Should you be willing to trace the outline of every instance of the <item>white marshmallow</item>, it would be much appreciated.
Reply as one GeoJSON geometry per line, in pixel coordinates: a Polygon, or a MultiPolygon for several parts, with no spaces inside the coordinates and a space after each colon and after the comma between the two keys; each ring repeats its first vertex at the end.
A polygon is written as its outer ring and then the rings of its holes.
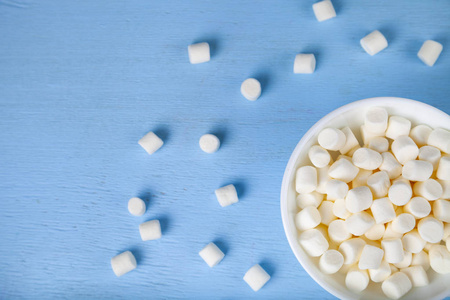
{"type": "Polygon", "coordinates": [[[343,219],[345,219],[351,215],[351,214],[346,208],[345,199],[338,199],[334,201],[333,206],[333,214],[337,217],[343,219]]]}
{"type": "Polygon", "coordinates": [[[297,169],[296,176],[296,191],[299,193],[310,193],[314,191],[316,189],[317,185],[317,169],[311,166],[304,166],[297,169]]]}
{"type": "Polygon", "coordinates": [[[429,269],[430,265],[428,255],[426,252],[422,251],[418,253],[412,255],[412,260],[411,265],[414,266],[419,265],[417,266],[422,266],[425,271],[426,271],[429,269]]]}
{"type": "Polygon", "coordinates": [[[410,200],[412,196],[412,190],[411,186],[409,182],[401,181],[395,181],[390,187],[388,193],[389,200],[394,204],[398,206],[402,206],[408,203],[410,200]]]}
{"type": "Polygon", "coordinates": [[[419,150],[417,146],[411,138],[405,135],[399,137],[394,140],[391,146],[391,149],[397,161],[403,165],[408,161],[416,159],[419,153],[419,150]]]}
{"type": "Polygon", "coordinates": [[[316,60],[314,54],[297,54],[295,58],[294,64],[294,68],[293,69],[295,74],[310,74],[314,72],[315,70],[316,64],[316,60]]]}
{"type": "Polygon", "coordinates": [[[191,64],[195,64],[202,63],[210,61],[210,48],[208,43],[204,42],[200,43],[198,43],[189,45],[188,47],[188,51],[189,59],[191,64]]]}
{"type": "Polygon", "coordinates": [[[436,177],[441,180],[450,180],[450,156],[444,156],[440,159],[437,170],[436,177]]]}
{"type": "Polygon", "coordinates": [[[230,185],[225,186],[215,190],[215,194],[218,201],[222,208],[238,202],[239,201],[236,189],[234,185],[230,183],[230,185]]]}
{"type": "Polygon", "coordinates": [[[440,128],[435,128],[430,134],[428,138],[428,145],[433,146],[448,154],[450,154],[450,131],[440,128]]]}
{"type": "Polygon", "coordinates": [[[337,151],[344,147],[346,142],[346,137],[344,133],[340,130],[335,128],[325,128],[319,133],[318,137],[318,141],[319,145],[328,150],[337,151]]]}
{"type": "Polygon", "coordinates": [[[199,143],[201,150],[207,153],[213,153],[215,152],[219,149],[220,145],[220,141],[217,136],[216,136],[212,134],[205,134],[200,138],[199,143]]]}
{"type": "Polygon", "coordinates": [[[439,199],[433,202],[433,214],[435,218],[441,221],[448,223],[450,223],[450,201],[441,199],[439,199]]]}
{"type": "Polygon", "coordinates": [[[403,268],[409,267],[411,265],[412,259],[412,253],[408,252],[409,251],[404,251],[404,257],[402,261],[398,263],[395,263],[394,266],[400,269],[403,268]]]}
{"type": "Polygon", "coordinates": [[[117,277],[119,277],[129,272],[137,267],[137,263],[135,258],[133,254],[129,251],[126,251],[116,256],[111,259],[111,264],[113,271],[117,277]]]}
{"type": "Polygon", "coordinates": [[[402,136],[408,136],[410,132],[411,128],[411,123],[408,119],[398,116],[391,116],[389,119],[388,127],[386,131],[386,137],[395,140],[399,137],[402,136]]]}
{"type": "Polygon", "coordinates": [[[344,258],[342,254],[336,250],[327,250],[320,258],[319,262],[319,266],[321,271],[326,274],[333,274],[339,271],[339,269],[343,266],[344,258]]]}
{"type": "Polygon", "coordinates": [[[313,206],[309,206],[307,207],[306,207],[296,214],[295,221],[295,222],[297,229],[301,231],[313,228],[320,224],[321,220],[321,216],[318,210],[313,206]]]}
{"type": "Polygon", "coordinates": [[[450,180],[436,180],[441,184],[443,191],[443,192],[441,196],[442,199],[446,199],[449,200],[450,198],[450,180]]]}
{"type": "Polygon", "coordinates": [[[423,43],[417,55],[422,62],[429,66],[433,66],[440,55],[443,49],[443,48],[442,44],[432,40],[428,40],[423,43]]]}
{"type": "Polygon", "coordinates": [[[347,230],[344,220],[334,220],[329,224],[328,229],[328,235],[331,240],[335,242],[340,243],[351,238],[353,236],[347,230]]]}
{"type": "Polygon", "coordinates": [[[317,192],[311,192],[313,193],[305,194],[299,194],[296,199],[297,205],[300,209],[303,209],[308,206],[313,206],[317,208],[319,206],[323,199],[324,195],[317,192]]]}
{"type": "Polygon", "coordinates": [[[382,157],[382,164],[378,168],[382,171],[386,171],[388,174],[390,179],[392,179],[396,178],[401,175],[402,170],[402,166],[397,160],[392,153],[388,152],[381,153],[382,157]]]}
{"type": "Polygon", "coordinates": [[[425,217],[429,215],[431,211],[431,206],[429,202],[429,201],[422,197],[413,197],[404,207],[404,211],[413,215],[416,219],[420,219],[425,217]]]}
{"type": "Polygon", "coordinates": [[[344,258],[344,264],[346,265],[350,265],[355,263],[359,260],[364,247],[366,243],[363,239],[359,238],[352,238],[341,243],[338,250],[343,254],[344,258]]]}
{"type": "Polygon", "coordinates": [[[410,136],[416,144],[420,147],[421,147],[427,144],[427,141],[429,136],[433,129],[426,125],[418,125],[414,127],[413,127],[410,132],[410,136]]]}
{"type": "Polygon", "coordinates": [[[388,46],[388,43],[386,39],[382,33],[377,30],[375,30],[360,40],[360,43],[362,47],[368,54],[372,56],[376,54],[384,49],[388,46]]]}
{"type": "Polygon", "coordinates": [[[372,228],[367,231],[364,235],[367,239],[371,240],[376,241],[382,238],[385,232],[385,225],[383,224],[375,224],[372,228]]]}
{"type": "Polygon", "coordinates": [[[400,238],[404,235],[393,230],[392,229],[392,223],[390,222],[388,223],[387,223],[385,232],[383,236],[383,239],[400,238]]]}
{"type": "Polygon", "coordinates": [[[371,211],[377,225],[378,224],[383,224],[392,221],[396,216],[396,214],[393,206],[391,201],[387,198],[381,198],[379,199],[375,199],[371,207],[371,211]]]}
{"type": "Polygon", "coordinates": [[[368,170],[374,170],[378,168],[381,164],[382,162],[382,158],[381,154],[371,149],[367,148],[361,148],[357,150],[354,152],[352,159],[354,165],[360,168],[368,170]]]}
{"type": "Polygon", "coordinates": [[[328,151],[318,145],[313,145],[309,150],[308,155],[311,162],[314,166],[318,168],[322,168],[326,166],[330,163],[331,159],[331,157],[328,151]]]}
{"type": "Polygon", "coordinates": [[[438,166],[440,158],[441,158],[441,151],[435,147],[431,146],[422,146],[419,150],[419,159],[421,160],[430,162],[433,166],[433,169],[436,170],[438,166]]]}
{"type": "Polygon", "coordinates": [[[136,197],[132,197],[134,198],[129,199],[128,204],[128,210],[130,213],[131,214],[135,216],[141,216],[145,213],[146,209],[146,207],[145,202],[141,199],[136,197]]]}
{"type": "Polygon", "coordinates": [[[380,135],[384,135],[385,132],[387,128],[388,122],[388,115],[387,110],[381,107],[372,107],[370,108],[369,108],[365,115],[364,123],[366,130],[374,134],[380,135]]]}
{"type": "Polygon", "coordinates": [[[253,78],[247,78],[249,79],[244,80],[242,84],[240,89],[241,93],[246,99],[250,101],[254,101],[256,100],[260,97],[261,93],[261,85],[259,81],[257,79],[253,78]]]}
{"type": "Polygon", "coordinates": [[[150,220],[139,225],[139,229],[142,241],[145,241],[158,239],[162,237],[161,230],[160,221],[158,220],[150,220]]]}
{"type": "Polygon", "coordinates": [[[402,176],[407,179],[411,181],[424,181],[430,178],[433,172],[433,166],[430,162],[426,161],[416,160],[410,160],[405,163],[402,170],[402,176]]]}
{"type": "Polygon", "coordinates": [[[446,247],[442,245],[435,245],[433,246],[432,246],[429,252],[429,256],[430,264],[431,268],[436,272],[440,274],[446,274],[450,273],[450,253],[446,247]]]}
{"type": "Polygon", "coordinates": [[[346,137],[346,141],[344,146],[339,150],[341,154],[346,154],[356,147],[359,147],[360,145],[353,132],[349,127],[345,127],[340,130],[344,133],[346,137]]]}
{"type": "Polygon", "coordinates": [[[269,274],[258,264],[256,264],[248,270],[245,274],[243,278],[246,283],[256,292],[264,286],[270,279],[271,278],[269,274]]]}
{"type": "Polygon", "coordinates": [[[426,241],[422,239],[417,230],[412,230],[412,231],[405,234],[402,238],[402,242],[404,250],[415,254],[421,252],[424,248],[427,242],[426,241]]]}
{"type": "Polygon", "coordinates": [[[326,188],[327,182],[331,179],[328,174],[329,166],[325,166],[325,167],[317,169],[317,184],[316,191],[319,193],[326,194],[326,188]]]}
{"type": "Polygon", "coordinates": [[[369,176],[374,172],[371,170],[360,169],[357,175],[352,182],[352,187],[354,188],[367,185],[367,180],[369,176]]]}
{"type": "Polygon", "coordinates": [[[368,269],[370,277],[373,282],[381,282],[388,278],[391,274],[391,269],[389,263],[384,260],[383,259],[378,269],[368,269]]]}
{"type": "Polygon", "coordinates": [[[377,247],[370,245],[365,245],[362,252],[359,262],[358,266],[360,270],[369,269],[376,269],[380,267],[382,259],[383,259],[384,251],[381,249],[377,247]]]}
{"type": "Polygon", "coordinates": [[[319,207],[318,209],[320,213],[321,217],[321,223],[328,226],[330,223],[336,219],[336,217],[333,213],[333,202],[329,201],[323,201],[319,207]]]}
{"type": "Polygon", "coordinates": [[[407,275],[401,272],[397,272],[389,277],[383,282],[381,286],[383,291],[386,296],[392,299],[398,299],[405,295],[412,287],[412,284],[410,280],[407,275]]]}
{"type": "Polygon", "coordinates": [[[381,242],[382,247],[384,250],[384,259],[389,263],[399,263],[404,259],[404,255],[403,246],[401,239],[397,238],[392,238],[390,239],[383,239],[381,242]]]}
{"type": "Polygon", "coordinates": [[[202,249],[199,253],[200,256],[208,265],[211,268],[215,266],[223,259],[225,255],[224,254],[215,244],[211,242],[202,249]]]}
{"type": "Polygon", "coordinates": [[[374,138],[370,140],[368,147],[373,150],[378,151],[376,152],[382,153],[388,151],[389,147],[389,143],[387,139],[383,137],[374,137],[374,138]]]}
{"type": "Polygon", "coordinates": [[[151,132],[149,132],[143,137],[138,141],[138,144],[150,155],[157,151],[160,147],[161,148],[164,143],[155,133],[151,132]]]}
{"type": "Polygon", "coordinates": [[[370,140],[376,137],[383,136],[383,134],[375,134],[371,132],[367,129],[365,125],[363,125],[360,127],[360,131],[363,142],[364,145],[368,145],[370,142],[370,140]]]}
{"type": "Polygon", "coordinates": [[[422,266],[412,266],[407,268],[401,269],[401,272],[405,273],[408,277],[412,283],[413,287],[418,287],[427,286],[429,283],[428,275],[427,274],[422,266]]]}
{"type": "Polygon", "coordinates": [[[341,158],[332,164],[329,169],[329,176],[332,178],[340,180],[347,183],[353,180],[357,175],[359,171],[359,169],[355,166],[354,166],[352,162],[346,159],[341,158]]]}
{"type": "Polygon", "coordinates": [[[426,199],[432,201],[437,199],[441,197],[443,193],[443,189],[439,182],[433,179],[427,179],[426,181],[418,182],[415,183],[413,187],[413,191],[415,195],[424,197],[426,199]]]}
{"type": "Polygon", "coordinates": [[[332,179],[327,182],[326,189],[327,199],[330,200],[344,199],[349,189],[347,184],[344,182],[339,180],[333,179],[332,179]]]}
{"type": "Polygon", "coordinates": [[[385,171],[380,171],[370,175],[367,181],[367,184],[372,192],[375,198],[380,198],[386,196],[388,193],[389,188],[391,184],[390,181],[388,173],[385,171]]]}
{"type": "Polygon", "coordinates": [[[441,241],[443,237],[444,233],[444,227],[442,222],[432,217],[428,217],[421,219],[418,223],[417,228],[420,235],[424,240],[430,243],[437,243],[441,241]]]}
{"type": "Polygon", "coordinates": [[[345,283],[348,289],[356,293],[358,293],[366,289],[369,283],[369,276],[367,270],[361,270],[354,266],[348,271],[345,279],[345,283]]]}
{"type": "Polygon", "coordinates": [[[325,0],[313,4],[313,10],[317,20],[320,22],[336,17],[336,13],[333,6],[331,1],[329,0],[325,0]]]}
{"type": "Polygon", "coordinates": [[[415,227],[416,221],[413,215],[412,215],[408,213],[402,213],[397,216],[392,222],[392,229],[397,232],[402,234],[406,233],[410,231],[415,227]]]}
{"type": "Polygon", "coordinates": [[[375,223],[375,221],[372,216],[367,213],[363,211],[364,212],[359,212],[354,214],[345,220],[346,227],[349,232],[356,236],[360,236],[366,233],[375,223]]]}
{"type": "Polygon", "coordinates": [[[305,251],[309,256],[316,257],[320,256],[329,248],[329,244],[327,240],[321,232],[317,229],[310,229],[303,232],[299,235],[299,243],[305,251]]]}
{"type": "Polygon", "coordinates": [[[373,199],[372,193],[370,189],[366,186],[362,186],[349,190],[349,191],[346,196],[345,201],[347,210],[352,213],[356,213],[367,209],[372,205],[373,199]]]}

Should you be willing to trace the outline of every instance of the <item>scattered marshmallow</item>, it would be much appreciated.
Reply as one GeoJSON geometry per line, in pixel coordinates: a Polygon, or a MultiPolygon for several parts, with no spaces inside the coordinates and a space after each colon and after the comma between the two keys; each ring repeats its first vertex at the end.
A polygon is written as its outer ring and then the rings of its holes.
{"type": "Polygon", "coordinates": [[[416,144],[420,147],[421,147],[427,144],[427,141],[429,136],[433,129],[426,125],[418,125],[414,127],[413,127],[410,132],[410,136],[416,144]]]}
{"type": "Polygon", "coordinates": [[[318,209],[320,213],[321,217],[321,223],[327,226],[333,221],[337,218],[336,217],[333,213],[333,202],[329,201],[323,201],[319,207],[318,209]]]}
{"type": "Polygon", "coordinates": [[[423,62],[430,67],[434,65],[441,53],[443,49],[443,45],[438,42],[432,40],[428,40],[423,43],[417,55],[422,62],[423,62]]]}
{"type": "Polygon", "coordinates": [[[394,208],[391,201],[387,198],[381,198],[373,201],[373,203],[371,207],[371,211],[377,225],[378,224],[383,224],[391,221],[395,219],[396,215],[394,208]]]}
{"type": "Polygon", "coordinates": [[[373,150],[378,151],[376,152],[382,153],[388,151],[389,147],[389,143],[387,139],[383,137],[374,137],[374,138],[370,140],[368,147],[373,150]]]}
{"type": "Polygon", "coordinates": [[[360,145],[352,130],[348,127],[344,127],[341,131],[345,134],[346,138],[346,141],[343,147],[339,150],[341,154],[345,154],[349,153],[352,149],[355,149],[355,147],[359,147],[360,145]]]}
{"type": "Polygon", "coordinates": [[[363,169],[370,170],[374,170],[381,166],[382,161],[382,157],[381,154],[371,149],[367,148],[361,148],[357,150],[356,150],[352,157],[353,163],[356,166],[363,169]]]}
{"type": "Polygon", "coordinates": [[[325,149],[318,145],[313,145],[310,149],[308,153],[309,158],[311,162],[314,166],[318,168],[322,168],[326,166],[330,163],[331,159],[329,152],[325,149]]]}
{"type": "Polygon", "coordinates": [[[238,202],[239,201],[236,189],[234,185],[230,183],[230,185],[225,186],[215,190],[215,194],[218,201],[222,208],[238,202]]]}
{"type": "Polygon", "coordinates": [[[402,240],[399,238],[394,238],[390,239],[383,239],[381,242],[382,247],[384,250],[384,259],[389,263],[400,263],[404,258],[404,254],[402,240]]]}
{"type": "Polygon", "coordinates": [[[420,160],[429,162],[433,165],[433,169],[436,170],[438,166],[440,158],[441,158],[441,151],[435,147],[431,146],[422,146],[419,150],[419,158],[420,160]]]}
{"type": "Polygon", "coordinates": [[[397,232],[402,234],[406,233],[410,231],[415,227],[416,221],[414,216],[408,213],[402,213],[397,216],[392,222],[392,229],[397,232]]]}
{"type": "Polygon", "coordinates": [[[392,299],[398,299],[405,295],[412,287],[412,284],[410,280],[407,275],[401,272],[396,272],[384,281],[381,286],[383,291],[386,296],[392,299]]]}
{"type": "Polygon", "coordinates": [[[432,217],[428,217],[421,219],[418,223],[417,228],[420,236],[426,241],[430,243],[437,243],[442,240],[444,233],[444,227],[442,221],[440,221],[432,217]]]}
{"type": "Polygon", "coordinates": [[[408,277],[412,283],[413,287],[418,287],[427,286],[429,283],[428,275],[425,271],[422,266],[412,266],[407,268],[401,269],[401,272],[405,273],[408,277]]]}
{"type": "Polygon", "coordinates": [[[346,227],[345,222],[344,220],[335,220],[331,222],[330,223],[328,227],[328,235],[329,237],[332,241],[340,243],[351,238],[353,236],[348,231],[346,227]]]}
{"type": "Polygon", "coordinates": [[[408,161],[416,159],[419,153],[419,150],[417,146],[411,138],[407,136],[401,136],[393,140],[391,147],[392,151],[397,161],[403,165],[408,161]]]}
{"type": "Polygon", "coordinates": [[[138,141],[138,144],[150,155],[157,151],[157,150],[163,146],[164,142],[153,132],[149,132],[143,137],[138,141]]]}
{"type": "Polygon", "coordinates": [[[158,220],[150,220],[139,225],[139,229],[142,241],[154,240],[157,239],[161,238],[161,230],[160,221],[158,220]]]}
{"type": "Polygon", "coordinates": [[[353,180],[357,175],[359,171],[359,170],[352,162],[347,159],[341,159],[343,158],[339,159],[331,165],[328,172],[330,177],[336,179],[340,180],[346,183],[347,183],[353,180]]]}
{"type": "Polygon", "coordinates": [[[387,110],[381,107],[372,107],[370,108],[369,108],[365,115],[364,122],[365,128],[370,132],[374,134],[380,135],[384,135],[385,132],[387,128],[388,122],[388,115],[387,110]]]}
{"type": "Polygon", "coordinates": [[[346,206],[345,199],[338,199],[334,201],[333,206],[333,214],[337,217],[343,219],[345,219],[351,215],[351,214],[346,208],[346,206]]]}
{"type": "Polygon", "coordinates": [[[135,258],[133,254],[129,251],[126,251],[116,256],[111,259],[111,265],[114,272],[117,277],[119,277],[129,272],[137,267],[137,263],[135,258]]]}
{"type": "Polygon", "coordinates": [[[258,264],[256,264],[248,270],[245,274],[243,278],[246,283],[256,292],[264,286],[270,279],[270,275],[258,264]]]}
{"type": "Polygon", "coordinates": [[[430,265],[428,255],[426,252],[422,251],[418,253],[412,255],[412,260],[411,265],[414,266],[422,266],[425,271],[426,271],[429,269],[430,265]]]}
{"type": "Polygon", "coordinates": [[[189,45],[188,47],[188,51],[189,59],[191,64],[197,64],[206,62],[210,61],[210,47],[208,43],[204,42],[200,43],[198,43],[189,45]]]}
{"type": "Polygon", "coordinates": [[[367,180],[370,175],[372,175],[373,171],[371,170],[360,169],[357,175],[353,180],[352,183],[352,187],[354,188],[367,185],[367,180]]]}
{"type": "Polygon", "coordinates": [[[339,271],[339,270],[343,265],[344,261],[344,257],[343,256],[339,251],[335,250],[328,250],[320,257],[319,262],[319,266],[322,272],[326,274],[333,274],[339,271]]]}
{"type": "Polygon", "coordinates": [[[258,99],[260,97],[261,93],[261,86],[260,82],[256,79],[252,78],[247,78],[249,79],[244,80],[242,84],[241,85],[241,93],[247,100],[254,101],[258,99]]]}
{"type": "Polygon", "coordinates": [[[373,200],[373,196],[371,190],[366,186],[362,186],[350,190],[347,194],[345,199],[346,207],[349,212],[354,213],[360,212],[367,209],[371,207],[373,200]]]}
{"type": "Polygon", "coordinates": [[[404,211],[413,215],[416,219],[420,219],[425,217],[429,215],[431,211],[431,206],[429,202],[429,201],[422,197],[413,197],[404,207],[404,211]]]}
{"type": "Polygon", "coordinates": [[[308,206],[312,206],[317,208],[323,200],[324,196],[324,195],[317,192],[311,192],[313,193],[305,194],[299,194],[296,199],[297,205],[300,209],[303,209],[308,206]]]}
{"type": "Polygon", "coordinates": [[[317,185],[317,169],[311,166],[304,166],[297,169],[296,176],[296,191],[301,194],[304,193],[310,193],[314,191],[316,189],[317,185]]]}
{"type": "Polygon", "coordinates": [[[145,213],[146,209],[146,205],[144,201],[141,199],[136,197],[132,197],[134,198],[129,199],[128,204],[128,210],[130,213],[131,214],[135,216],[141,216],[145,213]]]}
{"type": "Polygon", "coordinates": [[[201,150],[207,153],[213,153],[217,151],[219,149],[220,145],[220,141],[218,137],[212,134],[205,134],[200,138],[199,143],[201,150]]]}
{"type": "Polygon", "coordinates": [[[424,248],[427,242],[426,241],[422,239],[417,230],[413,230],[413,231],[406,233],[402,238],[402,242],[404,250],[415,254],[421,252],[424,248]]]}
{"type": "Polygon", "coordinates": [[[355,266],[351,268],[350,269],[347,274],[345,279],[345,283],[348,289],[352,291],[357,293],[362,291],[367,288],[367,287],[369,283],[369,276],[367,270],[360,270],[355,266]]]}
{"type": "Polygon", "coordinates": [[[326,194],[326,188],[327,182],[331,179],[328,174],[329,166],[326,166],[322,168],[318,168],[316,171],[317,173],[317,185],[316,190],[317,192],[322,194],[326,194]]]}
{"type": "Polygon", "coordinates": [[[340,130],[335,128],[325,128],[319,133],[318,137],[318,141],[319,145],[328,150],[337,151],[344,147],[346,142],[346,137],[344,133],[340,130]]]}
{"type": "Polygon", "coordinates": [[[412,253],[408,252],[409,251],[404,251],[404,257],[402,261],[398,263],[395,263],[394,266],[400,269],[403,268],[409,267],[411,265],[412,259],[412,253]]]}
{"type": "Polygon", "coordinates": [[[430,267],[436,272],[440,274],[446,274],[450,273],[450,253],[446,247],[442,245],[433,245],[430,250],[429,253],[430,267]]]}
{"type": "Polygon", "coordinates": [[[448,223],[450,223],[450,201],[442,199],[439,199],[433,202],[433,214],[435,218],[441,221],[448,223]]]}
{"type": "Polygon", "coordinates": [[[375,223],[375,221],[371,215],[363,211],[361,212],[355,213],[345,220],[346,227],[349,232],[356,236],[360,236],[366,233],[375,223]]]}
{"type": "Polygon", "coordinates": [[[389,187],[388,196],[390,201],[394,204],[398,206],[402,206],[408,203],[410,200],[412,196],[412,190],[411,186],[409,182],[401,181],[396,181],[389,187]]]}
{"type": "Polygon", "coordinates": [[[375,269],[379,268],[384,255],[384,251],[381,249],[377,247],[370,245],[365,245],[362,252],[358,265],[359,269],[363,270],[368,269],[375,269]]]}
{"type": "Polygon", "coordinates": [[[333,179],[332,179],[328,181],[326,185],[326,189],[327,199],[330,200],[344,199],[349,189],[347,184],[344,182],[339,180],[333,179]]]}
{"type": "Polygon", "coordinates": [[[199,253],[201,257],[208,265],[211,268],[217,265],[224,257],[225,256],[223,252],[212,242],[211,242],[202,249],[199,253]]]}
{"type": "Polygon", "coordinates": [[[302,230],[311,229],[315,227],[321,223],[321,216],[318,210],[313,206],[308,206],[303,209],[299,212],[297,214],[295,218],[296,228],[302,231],[302,230]]]}
{"type": "Polygon", "coordinates": [[[392,179],[396,178],[401,175],[402,171],[402,166],[397,160],[392,153],[388,152],[381,153],[382,157],[382,164],[378,168],[382,171],[386,171],[388,174],[390,179],[392,179]]]}
{"type": "Polygon", "coordinates": [[[376,224],[371,227],[364,235],[367,239],[375,241],[380,240],[383,236],[385,232],[385,225],[383,224],[376,224]]]}
{"type": "Polygon", "coordinates": [[[413,191],[417,196],[421,196],[428,200],[432,201],[437,199],[441,197],[443,193],[443,189],[439,182],[433,179],[427,179],[427,180],[420,182],[416,182],[413,187],[413,191]]]}
{"type": "Polygon", "coordinates": [[[380,198],[386,196],[388,193],[390,185],[391,185],[388,173],[385,171],[381,171],[371,174],[367,180],[367,184],[372,192],[375,198],[380,198]]]}
{"type": "Polygon", "coordinates": [[[359,238],[352,238],[341,243],[338,250],[343,254],[344,258],[344,264],[349,265],[351,265],[355,263],[359,260],[364,247],[366,243],[363,239],[359,238]]]}
{"type": "Polygon", "coordinates": [[[445,180],[449,181],[450,179],[450,156],[444,156],[440,159],[439,164],[437,170],[436,177],[441,180],[445,180]]]}
{"type": "Polygon", "coordinates": [[[310,74],[314,73],[316,65],[316,60],[314,54],[297,54],[295,58],[294,65],[294,73],[297,74],[310,74]]]}
{"type": "Polygon", "coordinates": [[[333,6],[331,1],[329,0],[324,0],[313,4],[313,10],[317,20],[320,22],[336,17],[336,13],[333,6]]]}
{"type": "Polygon", "coordinates": [[[387,40],[386,39],[382,33],[377,30],[375,30],[360,40],[360,43],[362,47],[368,54],[372,56],[376,54],[386,48],[387,48],[388,44],[387,40]]]}
{"type": "Polygon", "coordinates": [[[374,282],[381,282],[388,278],[391,274],[391,269],[389,263],[384,260],[383,259],[380,265],[377,269],[369,269],[368,272],[369,270],[370,279],[374,282]]]}
{"type": "Polygon", "coordinates": [[[388,127],[386,131],[386,137],[387,137],[394,140],[401,136],[407,136],[410,134],[411,126],[411,121],[405,118],[398,116],[391,116],[389,119],[388,127]]]}
{"type": "Polygon", "coordinates": [[[299,235],[299,243],[305,251],[309,256],[316,257],[320,256],[329,248],[329,244],[327,240],[323,234],[317,229],[310,229],[303,232],[299,235]]]}
{"type": "Polygon", "coordinates": [[[428,138],[428,145],[433,146],[448,154],[450,154],[450,131],[440,128],[435,128],[430,134],[428,138]]]}

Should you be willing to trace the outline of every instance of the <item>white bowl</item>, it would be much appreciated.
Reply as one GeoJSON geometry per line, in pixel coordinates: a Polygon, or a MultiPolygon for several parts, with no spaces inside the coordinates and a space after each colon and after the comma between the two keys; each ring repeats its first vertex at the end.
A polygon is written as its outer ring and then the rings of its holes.
{"type": "MultiPolygon", "coordinates": [[[[412,125],[425,124],[434,128],[439,127],[450,130],[450,116],[436,108],[421,102],[402,98],[388,97],[378,97],[357,101],[343,106],[335,110],[324,117],[308,130],[297,145],[292,154],[286,168],[283,179],[281,193],[281,213],[285,232],[291,248],[301,265],[318,284],[335,296],[342,299],[386,299],[381,289],[381,284],[371,284],[366,290],[358,294],[352,292],[345,287],[344,274],[339,273],[331,275],[322,274],[317,265],[318,258],[310,258],[298,243],[298,232],[295,226],[294,217],[297,212],[295,184],[295,172],[299,166],[310,164],[307,154],[309,148],[316,143],[318,134],[324,127],[335,127],[340,128],[349,126],[360,141],[359,127],[363,124],[363,120],[366,110],[373,106],[384,107],[390,115],[397,115],[405,117],[412,121],[412,125]]],[[[450,274],[442,275],[429,271],[430,282],[429,286],[414,289],[405,295],[403,299],[440,299],[450,296],[450,274]]]]}

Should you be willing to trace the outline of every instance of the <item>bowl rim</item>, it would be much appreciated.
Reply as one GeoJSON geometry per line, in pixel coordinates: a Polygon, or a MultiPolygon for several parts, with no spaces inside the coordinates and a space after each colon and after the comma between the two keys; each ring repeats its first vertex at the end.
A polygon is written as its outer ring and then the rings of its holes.
{"type": "MultiPolygon", "coordinates": [[[[445,117],[450,117],[448,114],[437,108],[423,102],[406,98],[394,97],[373,97],[360,100],[354,101],[339,107],[327,114],[315,123],[302,137],[294,149],[290,157],[286,166],[282,181],[280,199],[280,206],[283,228],[291,250],[303,268],[314,280],[317,283],[328,292],[338,298],[344,298],[347,296],[335,289],[322,279],[318,277],[309,265],[304,262],[300,254],[295,251],[294,243],[298,244],[297,239],[292,238],[288,233],[289,223],[289,218],[287,206],[287,194],[289,182],[289,174],[291,174],[296,161],[300,154],[301,150],[315,133],[317,128],[333,119],[340,114],[352,109],[377,103],[378,107],[384,105],[379,102],[392,102],[390,101],[403,102],[406,104],[413,104],[428,108],[445,117]]],[[[433,298],[437,299],[444,298],[450,295],[448,291],[445,291],[433,298]]]]}

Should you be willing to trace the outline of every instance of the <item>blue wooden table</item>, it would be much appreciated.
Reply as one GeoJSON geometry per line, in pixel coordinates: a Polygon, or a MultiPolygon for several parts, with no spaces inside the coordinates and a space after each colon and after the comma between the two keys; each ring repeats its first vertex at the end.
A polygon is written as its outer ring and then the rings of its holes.
{"type": "Polygon", "coordinates": [[[0,0],[0,299],[73,299],[242,298],[333,298],[309,277],[292,254],[282,228],[279,204],[279,194],[283,172],[292,150],[304,133],[325,114],[346,103],[375,96],[396,96],[421,100],[450,114],[450,1],[333,0],[338,18],[320,23],[315,20],[310,1],[291,0],[165,1],[150,0],[103,1],[0,0]],[[137,269],[117,279],[111,270],[110,258],[125,250],[131,250],[139,260],[137,269]],[[256,294],[241,280],[247,269],[259,262],[273,278],[256,294]],[[372,58],[359,45],[360,38],[378,28],[389,40],[389,47],[372,58]],[[426,39],[434,39],[444,44],[444,51],[434,67],[427,67],[415,55],[426,39]],[[192,66],[188,61],[187,44],[206,40],[212,47],[212,60],[207,63],[192,66]],[[298,52],[315,53],[317,61],[316,72],[310,76],[292,73],[294,57],[298,52]],[[221,209],[214,196],[215,188],[234,182],[240,195],[240,203],[221,209]],[[198,251],[212,240],[227,254],[219,265],[211,269],[199,258],[198,251]],[[156,218],[161,219],[163,236],[160,240],[141,242],[138,229],[139,223],[156,218]],[[240,94],[240,82],[249,77],[257,77],[263,85],[262,97],[255,102],[246,101],[240,94]],[[136,143],[147,131],[154,131],[164,139],[165,145],[151,157],[136,143]],[[223,142],[219,152],[209,156],[198,148],[198,138],[208,132],[217,134],[223,142]],[[136,195],[148,201],[148,210],[143,217],[132,217],[127,210],[127,200],[136,195]]]}

